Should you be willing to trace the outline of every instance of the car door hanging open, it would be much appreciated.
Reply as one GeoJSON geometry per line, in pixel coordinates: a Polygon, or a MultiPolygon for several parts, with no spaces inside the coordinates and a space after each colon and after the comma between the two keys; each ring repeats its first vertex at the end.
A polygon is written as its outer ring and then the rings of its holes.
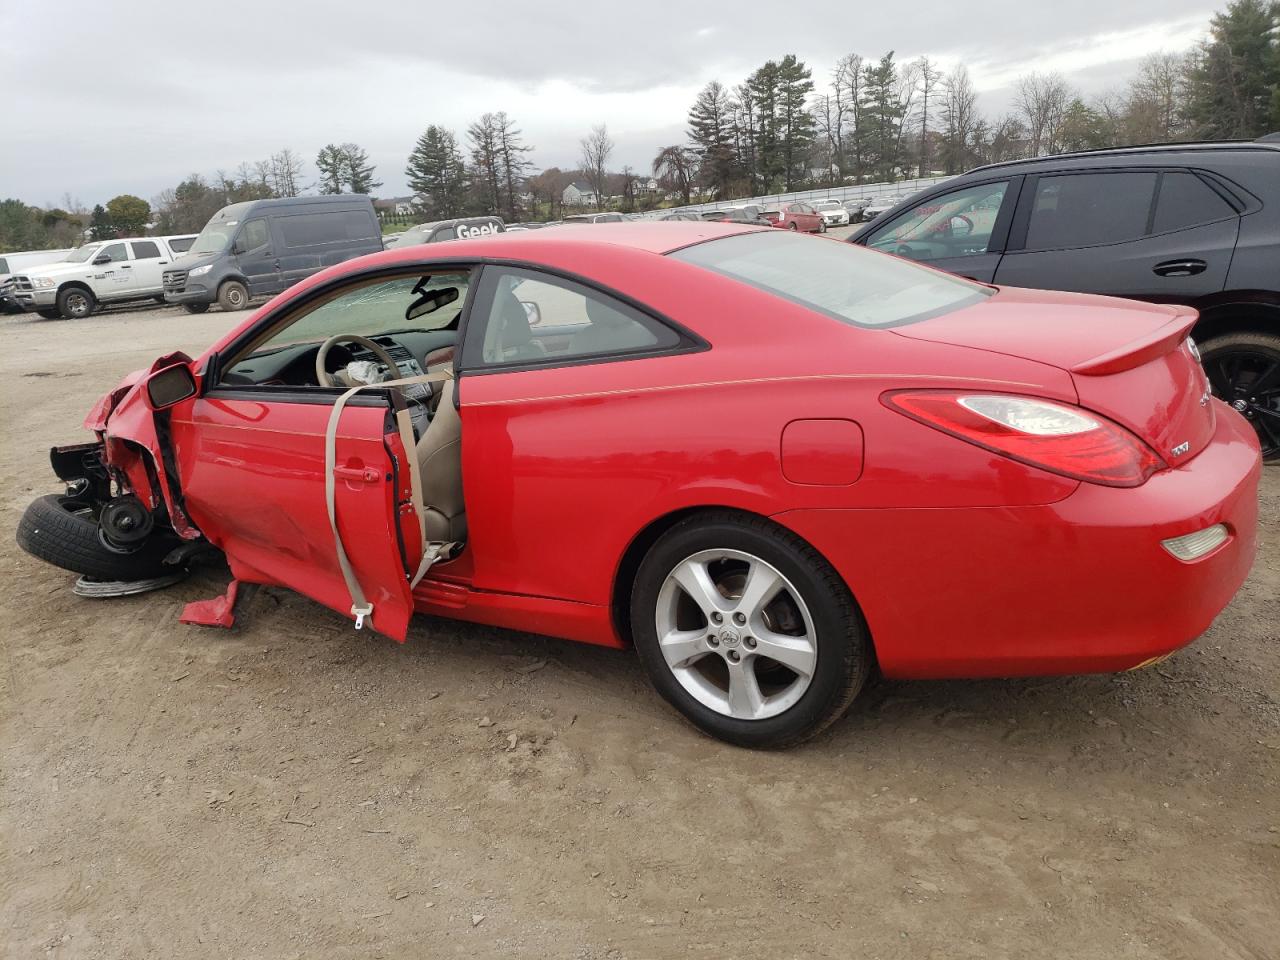
{"type": "MultiPolygon", "coordinates": [[[[361,390],[390,388],[412,384],[442,382],[455,378],[452,369],[411,377],[353,386],[337,398],[328,421],[325,438],[325,489],[327,513],[334,539],[338,564],[352,599],[351,612],[356,630],[362,629],[366,618],[372,618],[373,606],[364,594],[355,571],[351,564],[339,531],[336,513],[336,442],[339,420],[348,400],[361,390]]],[[[423,555],[409,585],[412,591],[436,561],[451,553],[457,543],[451,541],[427,542],[425,506],[422,502],[422,483],[410,417],[407,408],[395,411],[397,427],[409,466],[411,494],[417,516],[423,555]]]]}

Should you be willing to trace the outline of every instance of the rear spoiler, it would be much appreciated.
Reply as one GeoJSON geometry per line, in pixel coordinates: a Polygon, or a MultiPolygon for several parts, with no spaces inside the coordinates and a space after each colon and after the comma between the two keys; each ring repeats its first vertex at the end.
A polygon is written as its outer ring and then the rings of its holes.
{"type": "Polygon", "coordinates": [[[1071,373],[1086,376],[1101,376],[1113,374],[1137,367],[1169,352],[1183,342],[1199,318],[1199,312],[1182,308],[1172,320],[1142,337],[1114,350],[1074,365],[1070,370],[1071,373]]]}

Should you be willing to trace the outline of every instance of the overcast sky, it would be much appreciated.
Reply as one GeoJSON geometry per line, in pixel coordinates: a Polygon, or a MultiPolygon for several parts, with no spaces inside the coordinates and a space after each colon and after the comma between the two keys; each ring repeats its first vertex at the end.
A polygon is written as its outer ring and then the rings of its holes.
{"type": "Polygon", "coordinates": [[[484,110],[506,110],[522,127],[536,166],[578,166],[578,141],[593,124],[606,122],[617,146],[610,166],[646,168],[659,147],[684,140],[684,115],[699,88],[713,78],[732,86],[765,60],[793,52],[810,65],[820,87],[836,59],[849,51],[877,57],[892,48],[903,61],[927,54],[947,67],[965,62],[977,83],[985,112],[1008,108],[1012,79],[1027,70],[1058,70],[1090,94],[1121,85],[1146,53],[1187,48],[1204,33],[1217,4],[1184,0],[1137,4],[1114,0],[1050,3],[1009,0],[780,3],[776,1],[598,3],[531,2],[443,4],[411,0],[221,0],[207,4],[127,0],[0,0],[4,41],[0,72],[4,109],[0,146],[0,194],[42,205],[59,202],[67,191],[89,205],[129,192],[148,199],[193,171],[208,175],[290,146],[307,160],[306,182],[314,182],[313,157],[326,142],[354,141],[367,148],[387,196],[405,193],[404,163],[416,138],[429,122],[451,126],[461,138],[467,124],[484,110]]]}

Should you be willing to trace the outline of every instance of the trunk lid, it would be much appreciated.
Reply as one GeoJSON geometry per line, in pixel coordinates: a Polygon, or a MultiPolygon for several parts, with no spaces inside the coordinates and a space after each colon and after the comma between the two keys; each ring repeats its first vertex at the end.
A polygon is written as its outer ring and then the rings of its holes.
{"type": "Polygon", "coordinates": [[[1189,307],[1157,305],[1098,296],[1003,288],[982,304],[893,330],[906,337],[975,348],[1041,362],[1070,372],[1082,405],[1122,424],[1147,442],[1171,467],[1188,461],[1205,447],[1214,431],[1215,411],[1205,373],[1185,340],[1199,315],[1189,307]]]}

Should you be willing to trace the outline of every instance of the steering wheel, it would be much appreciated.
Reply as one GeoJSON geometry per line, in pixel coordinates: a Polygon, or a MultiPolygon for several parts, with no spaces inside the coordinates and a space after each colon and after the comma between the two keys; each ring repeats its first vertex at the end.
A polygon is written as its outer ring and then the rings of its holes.
{"type": "Polygon", "coordinates": [[[966,237],[972,234],[974,227],[973,220],[968,216],[961,214],[956,214],[947,222],[951,225],[951,232],[952,236],[966,237]],[[963,233],[957,233],[954,227],[954,220],[959,220],[964,222],[966,228],[963,233]]]}
{"type": "Polygon", "coordinates": [[[326,363],[329,352],[334,345],[345,342],[358,344],[373,353],[381,363],[385,364],[392,379],[398,378],[399,373],[398,366],[383,346],[369,339],[355,334],[338,334],[330,337],[321,344],[316,356],[316,372],[318,384],[322,386],[344,386],[335,377],[326,370],[326,363]]]}

